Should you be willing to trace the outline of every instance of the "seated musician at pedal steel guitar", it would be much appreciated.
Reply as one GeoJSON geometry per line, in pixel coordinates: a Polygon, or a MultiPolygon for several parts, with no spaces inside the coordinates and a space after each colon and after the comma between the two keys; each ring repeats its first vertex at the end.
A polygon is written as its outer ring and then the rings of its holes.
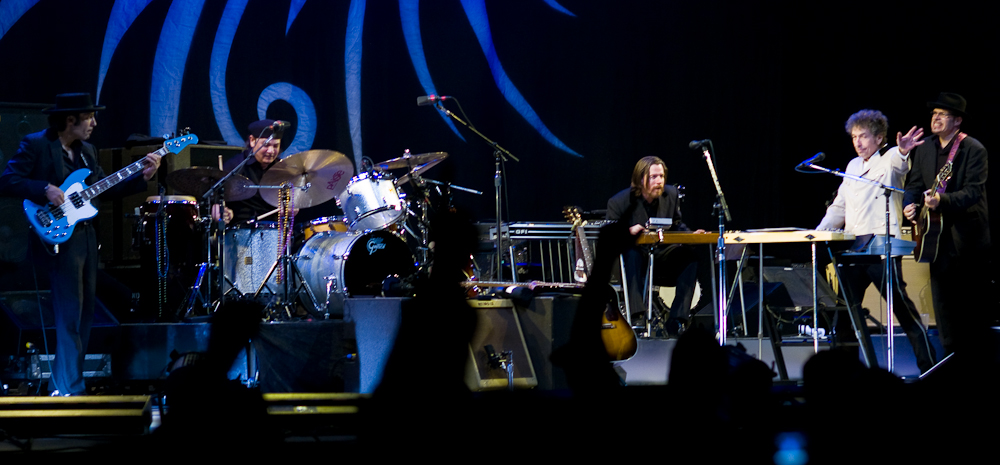
{"type": "MultiPolygon", "coordinates": [[[[86,142],[97,125],[96,112],[106,107],[93,105],[90,93],[57,94],[55,106],[42,111],[48,114],[49,129],[26,136],[0,178],[0,194],[26,199],[39,205],[51,204],[57,206],[69,201],[63,190],[71,186],[60,186],[72,172],[83,169],[92,171],[84,183],[90,185],[106,177],[97,160],[97,148],[86,142]]],[[[84,395],[86,390],[83,374],[83,364],[95,310],[98,262],[97,232],[89,219],[76,222],[71,235],[59,245],[55,253],[39,240],[33,240],[30,260],[48,269],[51,285],[51,295],[57,337],[55,362],[52,371],[53,395],[84,395]]],[[[146,190],[147,181],[157,172],[161,156],[151,152],[145,156],[142,175],[117,184],[102,195],[112,197],[138,193],[146,190]]],[[[100,207],[94,198],[92,206],[100,207]]]]}
{"type": "MultiPolygon", "coordinates": [[[[896,147],[890,147],[886,142],[888,131],[888,120],[880,111],[862,110],[849,117],[845,126],[858,156],[849,161],[845,173],[874,180],[899,189],[909,168],[907,157],[920,144],[923,131],[914,126],[906,134],[896,133],[896,147]]],[[[816,229],[822,230],[841,229],[856,236],[886,234],[884,190],[875,185],[845,178],[840,185],[833,203],[827,208],[826,214],[816,229]]],[[[893,313],[906,333],[916,356],[917,364],[922,373],[928,370],[934,365],[934,352],[915,306],[905,292],[906,285],[902,278],[902,256],[895,256],[893,260],[893,313]]],[[[849,303],[855,310],[860,312],[865,289],[875,282],[884,298],[887,294],[882,283],[886,264],[877,257],[853,258],[849,260],[845,257],[841,264],[840,273],[849,303]]],[[[900,225],[902,197],[901,193],[892,193],[890,201],[891,235],[901,237],[900,225]]]]}
{"type": "Polygon", "coordinates": [[[931,135],[924,139],[925,143],[914,151],[911,171],[907,180],[903,201],[906,218],[916,223],[923,207],[941,215],[940,228],[927,232],[936,234],[936,256],[930,263],[931,290],[936,322],[946,354],[966,349],[971,355],[977,351],[977,345],[990,340],[990,320],[996,307],[991,285],[990,262],[991,237],[987,200],[988,154],[983,144],[961,132],[961,125],[966,114],[966,100],[956,93],[940,93],[936,101],[926,104],[931,111],[931,135]],[[936,190],[932,189],[938,174],[948,162],[952,162],[951,177],[936,190]]]}
{"type": "MultiPolygon", "coordinates": [[[[639,160],[633,170],[630,187],[616,194],[607,202],[607,219],[629,222],[631,235],[638,235],[646,230],[645,226],[650,218],[668,218],[673,219],[669,231],[691,231],[682,221],[678,193],[676,187],[665,184],[667,169],[664,162],[656,156],[648,156],[639,160]]],[[[654,248],[654,285],[676,285],[675,299],[670,306],[670,318],[667,325],[668,333],[675,334],[688,321],[698,275],[698,263],[692,247],[675,245],[654,248]]],[[[633,315],[644,314],[647,307],[645,303],[648,263],[648,250],[644,247],[633,247],[623,253],[630,308],[633,315]]],[[[699,229],[693,233],[706,233],[699,229]]]]}

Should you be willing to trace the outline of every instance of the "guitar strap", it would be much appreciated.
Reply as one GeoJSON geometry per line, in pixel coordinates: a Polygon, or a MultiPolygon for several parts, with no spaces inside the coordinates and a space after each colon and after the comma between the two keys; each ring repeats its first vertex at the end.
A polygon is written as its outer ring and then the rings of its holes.
{"type": "MultiPolygon", "coordinates": [[[[952,163],[955,156],[957,152],[959,146],[962,141],[967,135],[966,133],[959,132],[956,136],[945,165],[952,163]]],[[[937,190],[938,193],[944,193],[947,185],[948,179],[942,179],[937,190]]]]}

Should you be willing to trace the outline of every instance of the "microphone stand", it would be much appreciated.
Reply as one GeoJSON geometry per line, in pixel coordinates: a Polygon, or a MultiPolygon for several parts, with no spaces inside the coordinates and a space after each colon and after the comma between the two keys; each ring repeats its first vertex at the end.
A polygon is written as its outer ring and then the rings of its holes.
{"type": "MultiPolygon", "coordinates": [[[[494,185],[495,189],[496,229],[496,237],[495,241],[497,278],[502,277],[502,208],[501,192],[502,178],[501,161],[507,161],[507,157],[515,161],[520,162],[518,158],[502,147],[496,142],[492,140],[445,108],[439,101],[435,106],[438,110],[443,112],[448,116],[467,128],[481,138],[494,149],[495,167],[494,185]]],[[[516,282],[517,278],[513,261],[514,259],[512,254],[511,258],[512,278],[512,282],[516,282]]]]}
{"type": "Polygon", "coordinates": [[[717,309],[716,321],[720,346],[726,346],[727,330],[728,332],[726,305],[726,288],[725,283],[727,278],[725,264],[725,221],[732,221],[730,212],[713,163],[711,154],[707,145],[702,145],[702,153],[708,166],[717,194],[717,200],[714,207],[718,217],[719,227],[719,232],[717,246],[717,254],[719,278],[717,309]]]}
{"type": "MultiPolygon", "coordinates": [[[[885,297],[888,311],[887,320],[888,324],[887,337],[887,370],[891,373],[894,369],[894,325],[892,320],[893,316],[894,295],[893,288],[894,281],[893,276],[892,243],[890,213],[892,193],[905,193],[902,189],[887,185],[875,180],[842,172],[836,169],[832,170],[819,166],[807,161],[800,165],[841,177],[869,184],[878,187],[884,191],[885,203],[885,220],[886,230],[884,243],[886,291],[885,297]]],[[[816,338],[816,321],[814,316],[814,338],[816,338]]],[[[851,301],[847,305],[851,307],[851,301]]],[[[862,329],[856,328],[856,332],[862,329]]]]}

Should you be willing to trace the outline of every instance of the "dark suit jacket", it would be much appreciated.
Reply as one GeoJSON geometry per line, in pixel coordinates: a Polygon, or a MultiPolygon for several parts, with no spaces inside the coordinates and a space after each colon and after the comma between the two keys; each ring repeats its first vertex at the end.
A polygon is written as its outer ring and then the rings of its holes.
{"type": "MultiPolygon", "coordinates": [[[[939,209],[943,217],[946,230],[942,234],[941,250],[950,254],[970,258],[988,251],[990,244],[990,237],[986,186],[988,171],[987,151],[979,141],[967,136],[961,143],[953,161],[953,173],[941,198],[939,209]]],[[[911,169],[906,184],[903,205],[913,203],[919,206],[923,203],[922,193],[933,186],[937,172],[936,168],[938,136],[932,135],[924,139],[925,143],[914,149],[911,169]]]]}
{"type": "MultiPolygon", "coordinates": [[[[639,197],[633,196],[630,189],[625,189],[609,199],[607,207],[607,218],[611,220],[624,220],[631,218],[628,222],[629,226],[639,224],[645,226],[649,218],[641,204],[643,200],[639,197]]],[[[672,218],[673,222],[670,231],[686,231],[690,230],[682,221],[677,189],[671,185],[666,185],[659,201],[656,216],[662,218],[672,218]]]]}

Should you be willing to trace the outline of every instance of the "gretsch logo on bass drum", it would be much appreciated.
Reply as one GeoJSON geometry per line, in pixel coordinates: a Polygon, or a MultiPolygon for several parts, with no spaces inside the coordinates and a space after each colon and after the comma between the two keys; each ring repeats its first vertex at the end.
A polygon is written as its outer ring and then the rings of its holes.
{"type": "Polygon", "coordinates": [[[377,251],[386,248],[383,238],[375,237],[367,241],[366,245],[369,255],[373,254],[377,251]]]}

